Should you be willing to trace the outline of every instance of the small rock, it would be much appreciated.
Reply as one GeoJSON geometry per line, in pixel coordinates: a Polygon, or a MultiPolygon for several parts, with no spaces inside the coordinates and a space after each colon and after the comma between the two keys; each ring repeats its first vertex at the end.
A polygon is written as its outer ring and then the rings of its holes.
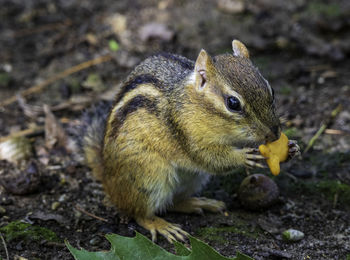
{"type": "Polygon", "coordinates": [[[51,205],[51,209],[53,210],[56,210],[60,205],[61,203],[57,201],[55,203],[54,201],[51,205]]]}
{"type": "Polygon", "coordinates": [[[277,47],[281,48],[279,49],[284,49],[288,47],[289,43],[289,41],[286,37],[280,36],[278,38],[277,36],[276,43],[277,47]]]}
{"type": "Polygon", "coordinates": [[[244,1],[240,0],[218,0],[217,5],[219,9],[225,12],[232,14],[236,14],[241,13],[245,10],[244,1]]]}
{"type": "MultiPolygon", "coordinates": [[[[23,250],[23,245],[22,247],[23,241],[20,241],[15,247],[15,249],[19,251],[23,250]]],[[[14,260],[29,260],[20,256],[18,256],[16,257],[15,255],[14,260]]]]}
{"type": "Polygon", "coordinates": [[[168,42],[172,40],[175,34],[174,31],[170,30],[165,24],[157,23],[152,22],[154,23],[150,23],[146,24],[140,28],[139,32],[139,36],[141,40],[145,42],[151,39],[159,39],[168,42]]]}
{"type": "Polygon", "coordinates": [[[112,233],[116,233],[118,229],[115,225],[108,224],[104,224],[100,226],[98,232],[105,234],[112,233]]]}
{"type": "Polygon", "coordinates": [[[280,228],[282,224],[278,217],[273,217],[273,215],[272,215],[268,217],[259,217],[257,221],[257,223],[260,227],[263,230],[271,234],[278,234],[281,232],[280,228]]]}
{"type": "Polygon", "coordinates": [[[244,207],[251,209],[256,210],[269,207],[274,204],[277,200],[279,195],[279,189],[273,180],[266,176],[262,174],[254,174],[245,178],[242,182],[239,189],[238,194],[239,199],[244,207]]]}
{"type": "Polygon", "coordinates": [[[82,82],[82,86],[89,89],[93,90],[97,92],[101,92],[106,89],[106,87],[103,82],[99,74],[95,73],[90,73],[92,74],[89,74],[85,81],[82,82]]]}
{"type": "Polygon", "coordinates": [[[6,209],[5,208],[0,206],[0,215],[2,215],[6,213],[6,209]]]}
{"type": "Polygon", "coordinates": [[[116,35],[118,35],[124,32],[127,28],[127,20],[126,16],[123,15],[118,13],[116,13],[111,16],[107,18],[107,24],[109,24],[116,35]]]}
{"type": "MultiPolygon", "coordinates": [[[[2,195],[1,199],[0,197],[0,205],[13,205],[14,202],[13,199],[9,198],[10,197],[3,195],[5,196],[2,195]]],[[[0,166],[1,168],[1,164],[0,166]]]]}
{"type": "Polygon", "coordinates": [[[10,73],[11,72],[13,68],[11,64],[7,63],[6,63],[2,65],[2,68],[5,72],[10,73]]]}
{"type": "Polygon", "coordinates": [[[78,219],[82,216],[82,213],[80,211],[76,210],[74,212],[74,217],[78,219]]]}
{"type": "Polygon", "coordinates": [[[64,202],[67,198],[67,194],[64,194],[60,196],[58,200],[60,202],[64,202]]]}
{"type": "Polygon", "coordinates": [[[293,242],[298,241],[304,238],[304,233],[298,230],[292,229],[288,229],[282,233],[282,236],[285,241],[288,241],[293,242]]]}
{"type": "Polygon", "coordinates": [[[95,246],[101,243],[101,238],[99,237],[96,237],[92,238],[89,242],[89,244],[95,246]]]}
{"type": "Polygon", "coordinates": [[[66,224],[70,222],[62,216],[58,214],[48,213],[41,211],[35,211],[31,216],[30,214],[30,219],[39,219],[45,221],[53,220],[61,224],[66,224]]]}
{"type": "Polygon", "coordinates": [[[96,46],[98,43],[98,39],[95,34],[89,33],[87,33],[85,37],[86,41],[90,44],[96,46]]]}
{"type": "Polygon", "coordinates": [[[5,176],[0,179],[0,184],[4,187],[6,191],[12,194],[19,195],[23,195],[32,194],[40,188],[41,180],[41,174],[35,162],[36,161],[30,161],[25,171],[20,170],[15,167],[9,168],[5,176]]]}

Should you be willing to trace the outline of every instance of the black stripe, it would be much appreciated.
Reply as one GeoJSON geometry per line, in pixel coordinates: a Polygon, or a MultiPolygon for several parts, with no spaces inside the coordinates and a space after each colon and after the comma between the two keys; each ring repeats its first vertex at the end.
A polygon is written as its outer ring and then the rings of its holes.
{"type": "Polygon", "coordinates": [[[145,108],[146,109],[151,113],[157,115],[155,116],[159,116],[159,112],[157,106],[157,100],[152,100],[142,95],[137,95],[132,99],[113,115],[109,116],[114,117],[111,123],[111,125],[112,131],[109,133],[110,137],[115,136],[129,114],[130,114],[141,108],[145,108]]]}
{"type": "Polygon", "coordinates": [[[187,136],[179,123],[173,118],[178,118],[178,115],[170,114],[172,113],[168,110],[166,114],[166,121],[165,121],[173,137],[180,146],[182,151],[186,154],[194,161],[196,161],[196,157],[197,155],[195,153],[191,152],[190,144],[187,136]]]}
{"type": "Polygon", "coordinates": [[[127,92],[129,92],[137,87],[138,85],[143,84],[152,83],[156,88],[161,89],[162,89],[162,85],[160,81],[156,78],[150,75],[146,74],[142,74],[134,78],[123,86],[121,91],[120,91],[116,97],[115,102],[115,104],[119,103],[122,98],[124,97],[127,92]]]}
{"type": "Polygon", "coordinates": [[[160,52],[162,53],[156,54],[163,57],[167,59],[171,59],[171,60],[175,61],[184,68],[187,69],[192,70],[194,69],[194,65],[193,61],[190,60],[184,57],[179,56],[164,52],[160,52]]]}
{"type": "Polygon", "coordinates": [[[174,118],[173,117],[167,114],[166,123],[172,135],[177,141],[183,149],[185,152],[187,149],[187,139],[183,131],[176,121],[172,119],[174,118]]]}

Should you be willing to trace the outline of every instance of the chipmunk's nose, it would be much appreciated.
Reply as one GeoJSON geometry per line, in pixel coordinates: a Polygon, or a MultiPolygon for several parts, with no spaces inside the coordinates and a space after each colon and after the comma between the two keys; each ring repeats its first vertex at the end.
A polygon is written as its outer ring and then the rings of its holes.
{"type": "Polygon", "coordinates": [[[278,139],[279,139],[281,133],[281,129],[279,125],[276,125],[270,128],[271,132],[266,136],[266,141],[268,142],[272,142],[277,140],[278,139]]]}

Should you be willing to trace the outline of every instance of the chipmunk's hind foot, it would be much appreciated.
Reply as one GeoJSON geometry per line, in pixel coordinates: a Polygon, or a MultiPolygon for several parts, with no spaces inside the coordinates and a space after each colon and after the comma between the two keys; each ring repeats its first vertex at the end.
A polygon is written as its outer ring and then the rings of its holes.
{"type": "Polygon", "coordinates": [[[161,218],[154,216],[155,217],[147,218],[137,218],[136,220],[139,225],[150,231],[150,232],[152,236],[152,241],[155,242],[157,238],[157,233],[161,234],[162,235],[171,243],[174,241],[178,240],[185,241],[185,237],[189,235],[186,231],[182,230],[179,225],[170,223],[161,218]]]}
{"type": "Polygon", "coordinates": [[[214,213],[221,212],[226,208],[226,206],[224,202],[212,199],[210,199],[203,197],[193,197],[182,201],[181,201],[175,204],[170,210],[173,211],[187,213],[203,214],[203,210],[209,211],[214,213]]]}

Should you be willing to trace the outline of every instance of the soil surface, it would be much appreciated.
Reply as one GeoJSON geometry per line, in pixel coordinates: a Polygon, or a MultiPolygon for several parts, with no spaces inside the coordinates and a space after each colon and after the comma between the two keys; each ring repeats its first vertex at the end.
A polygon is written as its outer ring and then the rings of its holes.
{"type": "MultiPolygon", "coordinates": [[[[101,185],[92,178],[90,169],[83,165],[55,135],[53,144],[47,129],[45,139],[43,127],[51,113],[44,113],[43,104],[49,105],[56,119],[62,123],[63,130],[52,122],[54,131],[68,131],[79,123],[80,112],[103,99],[112,99],[115,89],[133,67],[144,58],[158,51],[174,52],[195,60],[202,47],[212,55],[231,51],[231,42],[234,38],[243,41],[250,51],[251,59],[274,88],[279,113],[282,119],[284,132],[292,139],[298,140],[303,155],[283,165],[281,174],[273,178],[279,187],[280,193],[277,203],[267,209],[253,211],[245,209],[239,201],[237,194],[238,188],[246,173],[245,169],[239,169],[231,175],[213,178],[201,195],[225,201],[228,211],[224,214],[189,215],[170,213],[163,215],[166,220],[180,224],[186,231],[208,243],[225,256],[234,256],[237,250],[256,259],[346,259],[350,254],[350,58],[350,2],[346,0],[327,1],[287,0],[260,0],[256,1],[230,0],[201,1],[149,0],[88,1],[2,0],[0,12],[0,136],[14,135],[23,130],[37,128],[25,135],[30,147],[25,160],[17,164],[0,161],[0,234],[6,241],[0,240],[0,259],[6,259],[6,248],[11,260],[21,256],[27,259],[73,259],[63,241],[68,240],[74,247],[82,247],[90,251],[107,250],[111,247],[103,235],[111,232],[127,236],[134,236],[135,230],[150,237],[148,233],[134,222],[124,223],[115,209],[104,202],[104,195],[101,185]],[[43,234],[37,237],[23,235],[12,239],[6,230],[13,221],[20,221],[52,230],[58,239],[43,234]],[[303,232],[305,237],[295,243],[282,240],[282,232],[290,228],[303,232]],[[97,59],[97,65],[61,73],[74,66],[103,56],[108,57],[103,61],[97,59]],[[324,123],[324,130],[305,154],[306,146],[324,123]],[[15,102],[7,102],[19,93],[15,102]],[[24,92],[34,86],[38,86],[31,92],[24,92]]],[[[157,244],[173,252],[173,246],[160,236],[157,244]]],[[[271,177],[267,170],[250,170],[250,173],[263,173],[271,177]]]]}

